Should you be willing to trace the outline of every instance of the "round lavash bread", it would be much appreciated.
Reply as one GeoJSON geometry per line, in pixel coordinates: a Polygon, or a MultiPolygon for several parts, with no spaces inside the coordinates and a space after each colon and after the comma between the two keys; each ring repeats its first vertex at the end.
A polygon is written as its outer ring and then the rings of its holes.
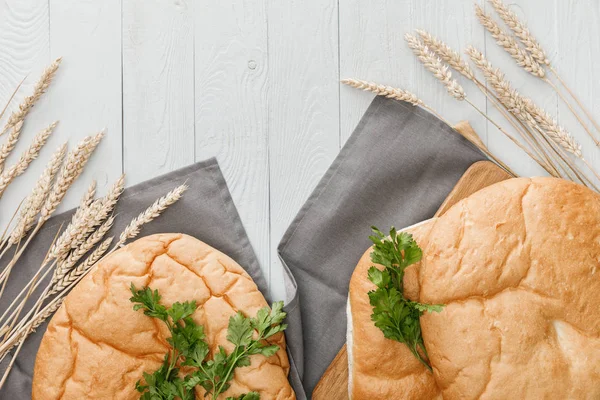
{"type": "MultiPolygon", "coordinates": [[[[76,286],[52,319],[44,336],[36,359],[32,396],[33,400],[128,399],[138,399],[140,394],[135,390],[135,382],[141,378],[143,371],[151,372],[158,369],[168,348],[166,338],[170,336],[164,323],[132,309],[130,286],[131,282],[138,288],[146,286],[159,290],[162,304],[169,306],[175,302],[196,300],[198,307],[193,319],[204,326],[207,340],[213,352],[221,344],[229,353],[234,346],[226,340],[228,320],[238,310],[251,317],[267,303],[250,276],[232,259],[195,238],[180,234],[160,234],[146,237],[132,243],[109,256],[76,286]]],[[[259,391],[262,399],[296,399],[287,379],[289,366],[283,334],[278,334],[271,342],[280,346],[280,350],[268,359],[261,355],[252,355],[251,366],[236,368],[230,389],[219,397],[235,396],[252,391],[259,391]]],[[[196,398],[203,399],[204,390],[197,390],[196,398]]]]}
{"type": "Polygon", "coordinates": [[[445,400],[462,399],[600,399],[600,203],[598,195],[583,186],[553,178],[518,178],[499,183],[478,192],[458,203],[438,219],[431,230],[420,273],[420,298],[422,302],[447,304],[442,313],[427,313],[421,319],[423,335],[436,379],[445,400]]]}
{"type": "MultiPolygon", "coordinates": [[[[368,270],[373,264],[370,258],[372,247],[364,253],[352,275],[349,288],[349,311],[348,315],[349,325],[347,342],[349,366],[349,395],[352,400],[383,399],[426,400],[441,399],[440,392],[431,373],[415,358],[406,345],[386,338],[371,320],[372,308],[369,301],[368,292],[376,288],[374,284],[368,280],[368,270]]],[[[409,266],[405,272],[404,281],[405,296],[414,300],[419,298],[419,263],[409,266]]],[[[421,248],[425,245],[432,222],[428,221],[422,224],[403,230],[411,233],[421,248]]]]}

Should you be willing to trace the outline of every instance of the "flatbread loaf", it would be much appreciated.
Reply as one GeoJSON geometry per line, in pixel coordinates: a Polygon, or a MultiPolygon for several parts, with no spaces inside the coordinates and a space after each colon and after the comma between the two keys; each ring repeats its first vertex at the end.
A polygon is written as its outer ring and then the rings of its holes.
{"type": "MultiPolygon", "coordinates": [[[[414,356],[404,344],[386,338],[371,320],[372,308],[369,301],[368,292],[376,288],[374,284],[368,280],[368,270],[373,264],[370,259],[371,247],[361,258],[351,278],[349,293],[348,332],[349,384],[349,395],[352,400],[383,399],[428,400],[442,399],[434,377],[414,356]]],[[[404,281],[405,295],[409,298],[415,300],[419,298],[419,263],[409,266],[405,271],[404,281]]],[[[425,246],[432,223],[428,221],[420,225],[403,230],[412,234],[420,247],[425,246]]]]}
{"type": "MultiPolygon", "coordinates": [[[[204,326],[208,342],[214,352],[220,344],[230,353],[234,346],[226,340],[228,321],[238,310],[251,317],[267,303],[250,276],[232,259],[197,239],[181,234],[161,234],[142,238],[107,257],[70,293],[51,321],[42,341],[36,360],[32,396],[33,400],[136,399],[140,396],[135,390],[135,382],[142,377],[142,371],[152,372],[159,367],[168,348],[166,340],[169,335],[168,329],[160,322],[132,309],[129,287],[132,282],[137,287],[147,286],[160,291],[162,304],[169,305],[177,301],[196,300],[198,307],[193,319],[204,326]]],[[[271,342],[280,346],[280,350],[268,359],[261,355],[252,355],[251,366],[236,368],[230,389],[219,397],[223,399],[252,391],[260,392],[261,399],[296,399],[287,379],[289,367],[283,335],[277,335],[271,342]]],[[[203,391],[198,390],[195,398],[203,399],[203,391]]]]}
{"type": "Polygon", "coordinates": [[[458,203],[436,221],[430,233],[420,272],[421,302],[447,304],[442,313],[426,313],[421,319],[424,340],[434,371],[435,377],[445,400],[494,399],[600,399],[600,200],[596,193],[580,185],[553,178],[518,178],[496,184],[480,191],[458,203]]]}

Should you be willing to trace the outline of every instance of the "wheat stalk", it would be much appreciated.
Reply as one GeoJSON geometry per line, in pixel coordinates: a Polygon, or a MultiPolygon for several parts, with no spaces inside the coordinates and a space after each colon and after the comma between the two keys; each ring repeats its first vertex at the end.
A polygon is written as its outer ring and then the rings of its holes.
{"type": "Polygon", "coordinates": [[[58,122],[54,122],[49,126],[36,135],[30,147],[24,152],[16,163],[10,167],[0,175],[0,198],[8,186],[14,179],[24,173],[32,161],[36,159],[41,149],[56,126],[58,122]]]}
{"type": "Polygon", "coordinates": [[[438,38],[423,30],[416,30],[422,42],[432,51],[455,70],[470,80],[474,81],[476,79],[473,71],[468,63],[463,58],[460,53],[456,52],[449,46],[438,38]]]}
{"type": "Polygon", "coordinates": [[[518,19],[517,15],[513,12],[500,0],[488,0],[492,5],[499,16],[519,39],[526,49],[537,62],[541,65],[550,65],[550,63],[543,48],[537,40],[530,32],[528,28],[518,19]]]}
{"type": "Polygon", "coordinates": [[[49,254],[50,259],[63,259],[71,249],[75,249],[85,242],[91,232],[105,221],[113,211],[116,204],[124,188],[124,174],[112,185],[105,197],[93,201],[89,198],[92,187],[90,187],[84,196],[79,207],[74,214],[70,223],[56,242],[49,254]]]}
{"type": "Polygon", "coordinates": [[[12,127],[11,132],[7,138],[6,142],[0,147],[0,174],[4,170],[4,166],[7,158],[15,147],[20,137],[22,130],[23,125],[24,121],[20,121],[12,127]]]}
{"type": "Polygon", "coordinates": [[[415,94],[405,90],[362,80],[354,79],[342,79],[340,83],[362,90],[371,92],[376,94],[382,96],[411,104],[414,106],[426,106],[415,94]]]}
{"type": "Polygon", "coordinates": [[[58,58],[49,66],[44,71],[40,79],[36,84],[32,95],[26,97],[17,110],[11,114],[6,124],[0,134],[1,135],[18,124],[23,121],[33,106],[45,92],[54,77],[62,59],[58,58]]]}
{"type": "Polygon", "coordinates": [[[103,137],[105,132],[102,132],[85,138],[68,154],[54,185],[40,212],[40,222],[48,219],[56,209],[66,194],[71,185],[79,176],[82,172],[85,165],[93,152],[103,137]]]}
{"type": "Polygon", "coordinates": [[[377,95],[396,100],[408,103],[414,106],[420,106],[435,115],[441,120],[449,124],[444,118],[433,109],[426,104],[414,94],[406,90],[363,80],[353,79],[344,79],[340,82],[357,89],[371,92],[377,95]]]}
{"type": "Polygon", "coordinates": [[[45,169],[35,185],[31,193],[26,199],[21,209],[20,215],[16,225],[11,234],[8,240],[9,245],[17,244],[27,233],[32,227],[52,186],[52,183],[64,159],[68,145],[64,144],[55,151],[45,169]]]}
{"type": "Polygon", "coordinates": [[[52,288],[48,293],[49,297],[64,290],[81,276],[84,274],[99,261],[111,245],[114,238],[111,237],[106,239],[82,262],[74,268],[69,271],[63,276],[57,279],[52,288]]]}
{"type": "Polygon", "coordinates": [[[496,40],[496,41],[517,63],[520,66],[533,75],[543,79],[546,76],[545,71],[541,65],[526,51],[522,49],[515,39],[510,35],[503,31],[497,23],[488,15],[484,11],[477,3],[475,6],[477,16],[480,22],[496,40]]]}
{"type": "MultiPolygon", "coordinates": [[[[56,282],[57,292],[56,296],[40,311],[40,307],[48,296],[50,285],[32,308],[33,315],[29,314],[21,320],[14,330],[5,331],[5,339],[0,347],[0,361],[16,344],[20,345],[13,356],[14,360],[25,339],[37,323],[38,326],[60,306],[56,305],[63,301],[64,296],[102,259],[122,246],[127,240],[135,238],[139,233],[142,226],[156,218],[168,207],[180,199],[188,186],[184,184],[177,187],[159,199],[130,222],[120,235],[119,242],[106,254],[106,249],[111,245],[112,237],[106,240],[81,264],[66,274],[63,278],[56,282]]],[[[11,370],[11,364],[4,373],[3,381],[11,370]]]]}
{"type": "MultiPolygon", "coordinates": [[[[545,111],[538,107],[529,99],[519,94],[510,84],[499,69],[494,69],[491,64],[480,51],[471,46],[467,49],[467,53],[476,66],[483,72],[487,82],[492,86],[501,102],[519,119],[543,136],[547,136],[553,141],[585,162],[592,172],[597,175],[581,154],[581,147],[569,133],[558,125],[554,119],[549,116],[545,111]]],[[[558,154],[567,165],[580,179],[585,178],[590,182],[588,178],[563,156],[558,154]]],[[[554,166],[554,173],[547,171],[553,175],[559,173],[554,166]]]]}
{"type": "Polygon", "coordinates": [[[139,234],[141,227],[156,218],[171,205],[179,200],[188,187],[188,186],[184,184],[177,187],[162,197],[157,200],[149,207],[130,222],[130,223],[123,231],[119,237],[119,240],[115,247],[120,247],[128,240],[133,238],[139,234]]]}
{"type": "Polygon", "coordinates": [[[456,80],[452,78],[452,74],[449,70],[448,66],[444,65],[441,61],[425,44],[420,41],[413,35],[407,33],[405,35],[405,39],[412,51],[423,64],[436,78],[442,82],[449,94],[460,101],[465,100],[466,96],[463,88],[456,80]]]}

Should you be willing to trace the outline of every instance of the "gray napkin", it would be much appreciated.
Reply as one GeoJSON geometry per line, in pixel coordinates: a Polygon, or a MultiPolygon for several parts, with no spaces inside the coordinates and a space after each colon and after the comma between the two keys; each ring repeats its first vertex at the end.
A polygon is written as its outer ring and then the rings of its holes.
{"type": "Polygon", "coordinates": [[[358,261],[369,245],[370,226],[374,225],[384,230],[391,226],[404,227],[432,217],[457,181],[470,165],[485,158],[472,144],[440,120],[422,109],[377,96],[348,141],[286,232],[278,247],[279,255],[287,270],[289,328],[287,332],[288,343],[308,394],[312,392],[319,379],[344,343],[346,332],[346,304],[350,277],[358,261]]]}
{"type": "MultiPolygon", "coordinates": [[[[118,204],[117,211],[118,217],[113,232],[120,233],[128,222],[158,198],[177,186],[185,182],[189,188],[180,201],[168,208],[163,215],[143,228],[140,236],[163,232],[182,232],[193,236],[222,251],[238,262],[252,277],[262,292],[266,295],[267,285],[254,252],[251,246],[218,165],[216,159],[210,159],[134,186],[125,190],[118,204]]],[[[14,270],[0,305],[0,313],[8,306],[9,299],[13,299],[24,283],[27,282],[39,265],[61,223],[69,220],[72,212],[67,212],[48,221],[29,247],[31,251],[26,252],[14,270]]],[[[43,324],[27,341],[20,353],[5,385],[0,394],[0,399],[30,399],[33,367],[37,350],[47,326],[43,324]]],[[[290,380],[300,400],[305,398],[298,374],[291,359],[291,363],[290,380]]],[[[0,373],[4,373],[8,360],[0,366],[0,373]]]]}

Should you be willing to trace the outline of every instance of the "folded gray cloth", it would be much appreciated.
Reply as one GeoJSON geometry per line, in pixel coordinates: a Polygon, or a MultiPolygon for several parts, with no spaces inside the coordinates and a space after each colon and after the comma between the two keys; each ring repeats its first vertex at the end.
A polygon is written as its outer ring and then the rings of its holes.
{"type": "MultiPolygon", "coordinates": [[[[239,263],[252,277],[262,292],[267,297],[267,285],[254,252],[251,246],[218,165],[216,159],[210,159],[134,186],[125,190],[117,207],[118,218],[112,233],[119,233],[130,220],[161,196],[184,182],[190,187],[181,200],[168,208],[161,217],[144,226],[140,236],[163,232],[179,232],[188,234],[197,238],[227,254],[239,263]]],[[[61,223],[69,221],[72,211],[50,219],[38,234],[14,270],[0,305],[0,313],[8,306],[9,299],[13,298],[34,273],[43,258],[61,223]]],[[[36,353],[46,327],[45,323],[29,338],[18,356],[8,380],[0,393],[0,399],[31,399],[32,374],[36,353]]],[[[290,380],[300,400],[305,398],[301,384],[292,359],[291,363],[290,380]]],[[[8,362],[6,359],[0,367],[0,373],[4,372],[8,362]]]]}
{"type": "Polygon", "coordinates": [[[350,277],[358,261],[369,245],[370,226],[374,225],[384,230],[392,226],[405,227],[433,216],[454,185],[470,165],[485,158],[472,144],[440,120],[422,109],[377,96],[346,144],[286,232],[278,247],[279,255],[287,270],[288,302],[290,327],[287,332],[289,346],[303,381],[306,393],[310,394],[326,369],[344,343],[346,335],[346,304],[350,277]]]}

